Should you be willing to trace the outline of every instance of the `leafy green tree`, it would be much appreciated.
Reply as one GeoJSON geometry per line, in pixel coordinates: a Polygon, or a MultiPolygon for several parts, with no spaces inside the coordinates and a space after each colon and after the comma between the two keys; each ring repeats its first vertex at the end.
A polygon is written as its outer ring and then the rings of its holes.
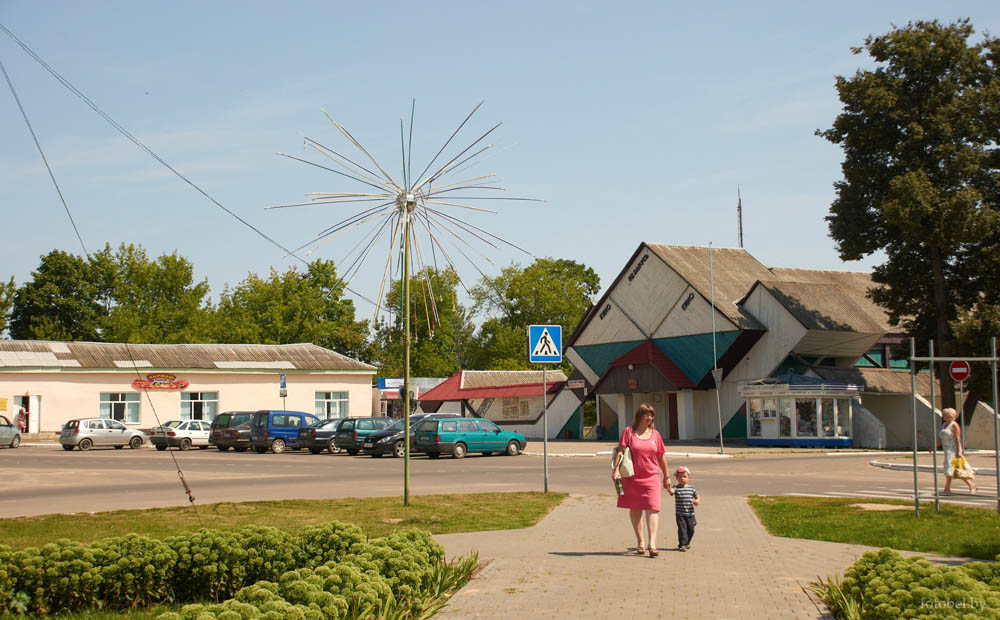
{"type": "Polygon", "coordinates": [[[214,316],[212,335],[216,342],[236,343],[288,344],[309,342],[367,362],[371,357],[367,321],[356,321],[353,302],[342,297],[344,288],[332,261],[317,260],[309,264],[304,273],[294,267],[280,274],[273,267],[267,279],[252,273],[233,289],[226,288],[221,294],[214,316]]]}
{"type": "MultiPolygon", "coordinates": [[[[465,367],[468,361],[468,350],[474,329],[469,312],[457,302],[458,276],[450,269],[438,270],[428,267],[425,271],[411,277],[410,287],[411,321],[410,375],[414,377],[446,377],[465,367]]],[[[380,320],[376,333],[380,371],[383,376],[403,376],[403,321],[401,301],[401,281],[392,282],[385,306],[392,309],[392,321],[380,320]]]]}
{"type": "Polygon", "coordinates": [[[99,341],[102,310],[91,264],[83,258],[58,250],[42,256],[38,269],[32,272],[32,279],[18,288],[14,294],[10,325],[10,336],[15,339],[99,341]]]}
{"type": "Polygon", "coordinates": [[[0,282],[0,336],[8,329],[10,323],[11,313],[13,306],[14,296],[17,289],[13,275],[8,283],[4,283],[0,282]]]}
{"type": "Polygon", "coordinates": [[[101,325],[101,339],[112,342],[149,343],[188,343],[207,342],[210,334],[211,309],[206,300],[209,290],[208,280],[195,283],[193,265],[185,258],[175,253],[162,255],[156,260],[150,260],[144,250],[131,244],[122,244],[114,253],[109,246],[91,258],[92,278],[105,312],[101,325]]]}
{"type": "MultiPolygon", "coordinates": [[[[477,286],[471,291],[477,310],[487,316],[478,332],[471,360],[472,367],[482,369],[530,369],[536,366],[527,362],[527,327],[532,324],[560,324],[567,338],[591,303],[591,298],[600,291],[600,278],[591,268],[571,260],[547,258],[540,258],[525,268],[515,265],[503,269],[500,275],[493,278],[482,278],[477,286]]],[[[568,371],[572,366],[564,360],[563,368],[568,371]]]]}
{"type": "MultiPolygon", "coordinates": [[[[877,66],[848,78],[837,77],[836,87],[844,107],[831,128],[818,134],[844,149],[843,179],[835,184],[837,196],[826,219],[842,259],[853,261],[883,250],[887,260],[873,270],[873,280],[879,285],[870,292],[872,299],[886,309],[891,321],[922,341],[935,338],[939,356],[958,354],[951,328],[961,307],[982,309],[987,284],[998,266],[997,253],[1000,209],[1000,40],[987,37],[977,44],[969,41],[975,32],[967,19],[948,25],[921,20],[878,37],[869,36],[855,54],[867,53],[877,66]]],[[[954,404],[952,382],[942,366],[942,397],[946,407],[954,404]]]]}

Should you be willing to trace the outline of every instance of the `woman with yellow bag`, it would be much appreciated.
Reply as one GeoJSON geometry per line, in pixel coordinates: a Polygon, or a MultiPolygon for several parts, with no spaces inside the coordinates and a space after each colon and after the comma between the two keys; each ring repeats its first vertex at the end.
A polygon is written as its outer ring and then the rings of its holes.
{"type": "Polygon", "coordinates": [[[971,477],[964,477],[964,471],[971,471],[965,462],[961,439],[961,429],[955,421],[958,413],[952,408],[946,408],[942,410],[943,426],[939,434],[941,446],[945,454],[945,465],[946,481],[942,492],[946,494],[950,493],[950,487],[954,477],[960,477],[968,486],[971,494],[976,494],[977,486],[972,482],[971,477]],[[960,469],[958,473],[963,475],[956,476],[956,463],[960,469]]]}

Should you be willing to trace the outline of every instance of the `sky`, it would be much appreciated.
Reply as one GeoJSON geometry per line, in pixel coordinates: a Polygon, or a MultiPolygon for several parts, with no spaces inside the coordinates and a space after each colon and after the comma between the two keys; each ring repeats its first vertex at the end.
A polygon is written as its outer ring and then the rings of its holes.
{"type": "MultiPolygon", "coordinates": [[[[594,268],[607,288],[641,242],[738,248],[737,190],[742,194],[744,247],[766,266],[868,271],[881,257],[841,262],[825,221],[840,174],[841,150],[814,134],[829,127],[840,110],[834,78],[870,66],[867,56],[850,53],[866,39],[916,20],[970,18],[978,33],[1000,32],[1000,5],[994,1],[787,3],[573,2],[444,3],[238,2],[39,2],[0,0],[0,23],[129,132],[206,193],[286,247],[299,247],[327,227],[368,205],[331,205],[265,210],[273,206],[304,201],[308,192],[367,192],[366,185],[278,155],[279,151],[324,164],[302,148],[306,136],[360,161],[362,157],[322,113],[346,127],[393,177],[401,169],[400,118],[408,120],[414,99],[412,158],[416,175],[480,101],[486,101],[443,154],[455,155],[496,123],[503,122],[485,141],[494,145],[467,173],[494,175],[507,196],[545,199],[546,203],[503,201],[469,203],[496,209],[496,215],[454,209],[450,212],[531,252],[491,247],[465,235],[486,257],[466,249],[475,266],[445,242],[467,286],[513,262],[527,266],[535,256],[570,259],[594,268]]],[[[197,280],[208,279],[214,298],[248,276],[300,265],[126,140],[0,30],[0,56],[89,251],[126,243],[141,245],[151,257],[176,252],[193,262],[197,280]]],[[[0,278],[26,282],[42,256],[55,249],[84,254],[7,83],[0,83],[0,278]]],[[[389,248],[384,237],[350,284],[359,319],[371,318],[389,248]]],[[[300,258],[344,261],[368,229],[359,228],[300,258]]]]}

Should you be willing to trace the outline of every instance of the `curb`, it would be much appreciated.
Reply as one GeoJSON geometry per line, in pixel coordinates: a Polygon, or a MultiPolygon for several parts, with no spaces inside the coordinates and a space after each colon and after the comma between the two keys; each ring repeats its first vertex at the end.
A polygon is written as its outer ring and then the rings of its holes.
{"type": "MultiPolygon", "coordinates": [[[[906,464],[890,463],[874,460],[869,462],[870,466],[884,469],[900,471],[908,471],[912,472],[914,468],[912,464],[906,464]]],[[[975,468],[976,475],[991,476],[996,476],[996,470],[987,468],[975,468]]],[[[918,472],[923,472],[932,473],[935,468],[931,465],[918,465],[918,472]]],[[[937,471],[943,474],[945,470],[943,467],[938,467],[937,471]]]]}

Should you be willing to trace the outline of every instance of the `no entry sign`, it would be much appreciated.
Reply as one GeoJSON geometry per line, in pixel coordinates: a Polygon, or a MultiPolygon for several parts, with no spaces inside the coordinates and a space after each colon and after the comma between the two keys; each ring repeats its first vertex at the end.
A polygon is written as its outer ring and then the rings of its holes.
{"type": "Polygon", "coordinates": [[[963,382],[969,379],[971,370],[968,362],[959,360],[951,362],[949,368],[949,372],[952,379],[957,382],[963,382]]]}

